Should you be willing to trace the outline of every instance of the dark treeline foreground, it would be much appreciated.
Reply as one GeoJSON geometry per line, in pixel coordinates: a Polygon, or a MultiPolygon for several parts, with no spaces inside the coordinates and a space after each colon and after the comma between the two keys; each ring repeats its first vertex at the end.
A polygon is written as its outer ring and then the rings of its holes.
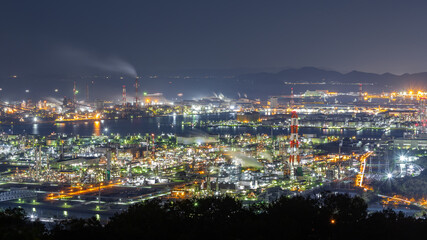
{"type": "Polygon", "coordinates": [[[76,240],[87,239],[182,239],[328,239],[404,239],[425,238],[427,231],[427,220],[405,217],[403,214],[388,210],[371,214],[367,214],[367,206],[363,199],[358,197],[352,198],[346,195],[323,194],[321,198],[306,198],[302,197],[282,198],[276,202],[268,205],[254,205],[249,208],[243,207],[240,202],[228,197],[222,198],[211,198],[187,200],[166,203],[156,200],[148,201],[131,206],[127,211],[117,214],[104,226],[94,219],[78,219],[63,221],[50,230],[46,230],[42,223],[27,220],[23,211],[18,209],[10,209],[0,212],[0,233],[1,239],[70,239],[76,240]]]}

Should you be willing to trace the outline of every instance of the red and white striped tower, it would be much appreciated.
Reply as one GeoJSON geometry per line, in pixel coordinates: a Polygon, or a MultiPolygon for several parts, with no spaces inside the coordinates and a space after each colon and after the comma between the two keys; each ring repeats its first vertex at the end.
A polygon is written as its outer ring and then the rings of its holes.
{"type": "Polygon", "coordinates": [[[292,167],[294,164],[296,160],[298,165],[300,162],[299,148],[298,131],[298,116],[295,110],[294,112],[293,110],[291,118],[291,122],[290,129],[291,127],[290,140],[290,152],[289,163],[291,170],[291,175],[293,170],[292,167]]]}
{"type": "Polygon", "coordinates": [[[122,96],[122,102],[123,106],[126,106],[127,101],[126,92],[126,87],[127,86],[123,85],[122,96]]]}

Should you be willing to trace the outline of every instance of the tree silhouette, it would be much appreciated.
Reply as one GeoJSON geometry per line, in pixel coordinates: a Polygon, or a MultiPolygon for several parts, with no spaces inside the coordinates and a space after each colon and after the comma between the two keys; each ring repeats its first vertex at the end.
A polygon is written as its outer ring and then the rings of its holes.
{"type": "Polygon", "coordinates": [[[46,230],[43,224],[38,221],[32,222],[27,219],[25,213],[23,209],[17,208],[11,209],[10,208],[0,211],[0,239],[24,239],[22,240],[31,239],[42,239],[46,230]]]}
{"type": "Polygon", "coordinates": [[[25,213],[19,209],[7,209],[0,212],[0,233],[1,239],[79,239],[196,239],[359,239],[399,239],[420,237],[425,235],[427,227],[427,221],[423,218],[408,217],[401,213],[397,213],[389,209],[379,212],[368,214],[366,204],[362,198],[339,194],[335,194],[324,192],[318,197],[283,197],[270,204],[256,204],[245,207],[241,202],[230,197],[212,197],[177,201],[163,200],[151,200],[132,205],[125,211],[114,215],[106,225],[101,225],[95,218],[85,219],[74,219],[60,222],[48,232],[40,222],[32,222],[25,218],[25,213]]]}

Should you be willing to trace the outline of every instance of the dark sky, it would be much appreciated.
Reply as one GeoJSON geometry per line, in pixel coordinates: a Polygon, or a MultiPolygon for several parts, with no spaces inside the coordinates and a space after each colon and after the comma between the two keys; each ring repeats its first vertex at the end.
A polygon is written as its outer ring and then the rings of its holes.
{"type": "Polygon", "coordinates": [[[163,0],[113,1],[104,0],[92,1],[3,0],[0,9],[0,72],[13,73],[27,72],[44,74],[75,71],[74,67],[63,53],[63,49],[76,49],[94,58],[101,59],[119,58],[133,64],[138,71],[161,70],[217,68],[274,68],[313,66],[343,71],[357,70],[381,73],[386,72],[398,73],[427,71],[427,1],[404,1],[347,0],[326,1],[314,0],[276,1],[222,0],[209,1],[163,0]]]}

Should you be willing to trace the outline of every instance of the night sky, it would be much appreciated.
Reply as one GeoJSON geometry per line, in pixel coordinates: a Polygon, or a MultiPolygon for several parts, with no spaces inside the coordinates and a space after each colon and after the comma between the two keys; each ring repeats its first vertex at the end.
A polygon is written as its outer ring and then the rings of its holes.
{"type": "Polygon", "coordinates": [[[389,72],[398,74],[427,71],[427,1],[345,1],[341,0],[333,1],[250,1],[246,0],[206,1],[201,0],[191,1],[153,1],[34,1],[11,0],[2,2],[0,9],[0,74],[11,74],[29,73],[36,74],[77,74],[86,63],[63,53],[75,50],[92,59],[120,59],[130,63],[140,72],[148,71],[190,69],[230,69],[237,68],[278,69],[288,67],[314,66],[344,72],[355,70],[380,73],[389,72]]]}

